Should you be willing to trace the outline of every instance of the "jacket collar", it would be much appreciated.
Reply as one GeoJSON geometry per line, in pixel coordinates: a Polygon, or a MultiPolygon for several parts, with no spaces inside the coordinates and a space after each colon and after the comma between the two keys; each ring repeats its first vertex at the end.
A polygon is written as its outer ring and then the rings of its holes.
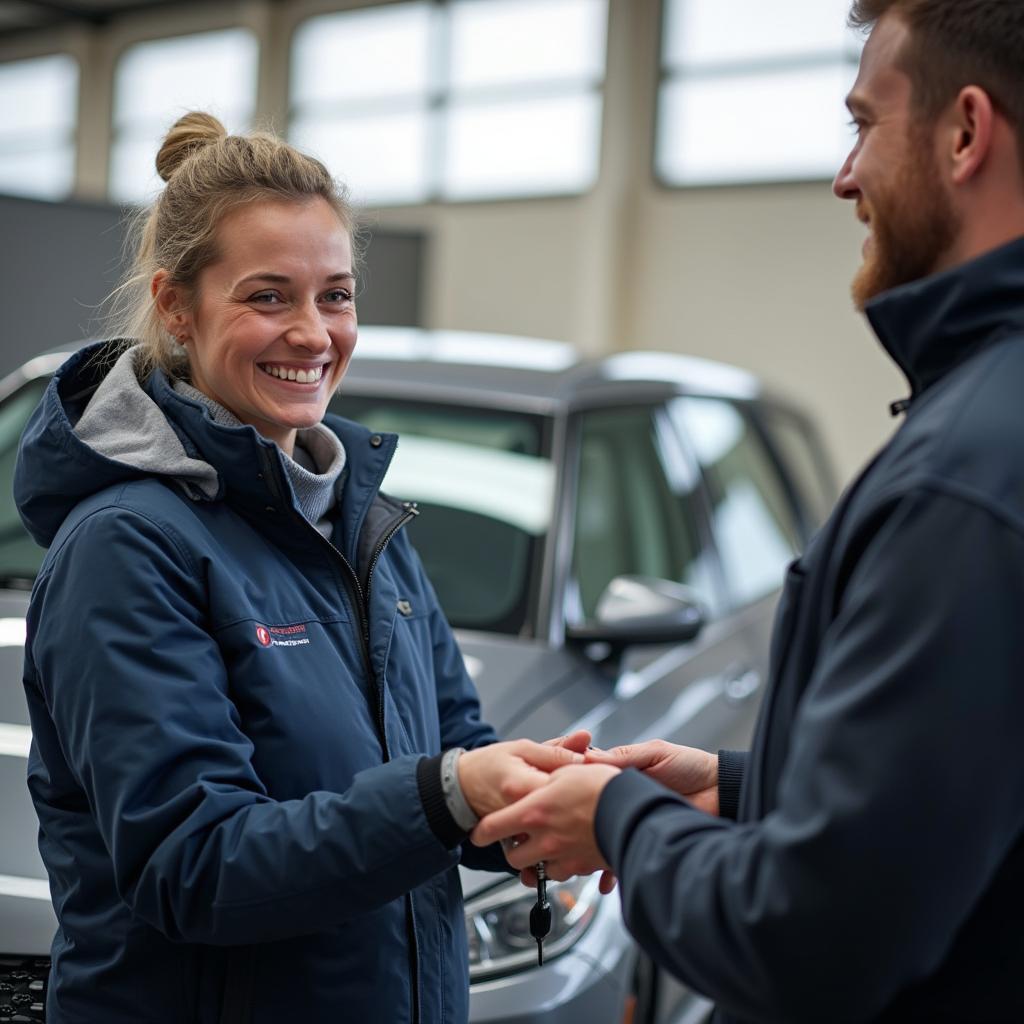
{"type": "MultiPolygon", "coordinates": [[[[154,370],[146,387],[180,437],[189,453],[208,462],[215,468],[221,482],[220,497],[255,514],[280,512],[282,503],[301,514],[293,489],[283,468],[281,451],[275,443],[263,437],[251,425],[229,426],[215,422],[204,405],[174,391],[161,370],[154,370]]],[[[329,414],[323,421],[341,440],[350,457],[347,467],[337,520],[341,528],[342,548],[347,557],[354,560],[359,534],[397,446],[397,435],[374,433],[357,423],[329,414]]]]}
{"type": "Polygon", "coordinates": [[[961,362],[992,343],[1014,333],[1024,333],[1024,237],[958,266],[886,292],[867,303],[865,312],[882,345],[907,377],[914,398],[961,362]]]}

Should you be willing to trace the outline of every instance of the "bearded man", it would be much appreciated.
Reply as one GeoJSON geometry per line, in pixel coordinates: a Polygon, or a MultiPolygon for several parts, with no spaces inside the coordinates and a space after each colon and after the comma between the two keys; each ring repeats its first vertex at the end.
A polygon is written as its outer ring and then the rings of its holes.
{"type": "Polygon", "coordinates": [[[519,869],[545,859],[549,878],[605,868],[620,877],[625,922],[655,962],[718,1002],[720,1021],[793,1022],[1023,1021],[1024,1017],[1024,756],[1024,384],[1024,3],[1019,0],[857,0],[850,21],[871,29],[849,103],[858,139],[834,182],[835,195],[852,201],[869,232],[853,296],[911,386],[902,427],[842,497],[832,517],[789,572],[777,614],[769,688],[750,754],[714,755],[657,741],[590,756],[594,764],[563,768],[530,797],[483,820],[474,836],[481,843],[516,835],[508,860],[519,869]]]}

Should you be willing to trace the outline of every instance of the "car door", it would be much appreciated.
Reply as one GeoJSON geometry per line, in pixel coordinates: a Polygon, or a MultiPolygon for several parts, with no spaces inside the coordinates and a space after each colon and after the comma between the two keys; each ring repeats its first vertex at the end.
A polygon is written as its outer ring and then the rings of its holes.
{"type": "Polygon", "coordinates": [[[738,712],[723,746],[744,749],[754,723],[768,669],[769,648],[775,607],[787,566],[801,552],[817,513],[807,505],[784,472],[780,452],[770,449],[750,406],[724,398],[685,395],[668,401],[666,411],[683,443],[700,467],[707,508],[724,584],[726,614],[748,645],[747,671],[730,682],[729,699],[738,712]]]}
{"type": "Polygon", "coordinates": [[[596,744],[604,747],[658,737],[715,751],[735,734],[748,717],[729,695],[752,668],[742,621],[729,612],[716,550],[708,532],[700,469],[680,441],[663,404],[596,409],[579,413],[575,423],[578,457],[571,567],[566,589],[566,622],[571,626],[592,623],[601,594],[613,578],[627,574],[653,577],[687,585],[705,606],[707,620],[697,639],[685,644],[635,645],[601,663],[608,685],[607,699],[595,708],[584,723],[593,730],[596,744]]]}

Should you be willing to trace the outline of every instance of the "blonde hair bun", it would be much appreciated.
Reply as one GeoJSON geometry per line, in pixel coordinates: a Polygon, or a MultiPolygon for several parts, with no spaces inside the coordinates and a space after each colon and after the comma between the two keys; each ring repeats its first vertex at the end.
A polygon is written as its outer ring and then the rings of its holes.
{"type": "Polygon", "coordinates": [[[162,180],[169,181],[171,176],[186,159],[205,146],[216,143],[227,137],[227,132],[222,123],[211,114],[199,111],[191,111],[179,118],[170,128],[156,157],[156,168],[162,180]]]}

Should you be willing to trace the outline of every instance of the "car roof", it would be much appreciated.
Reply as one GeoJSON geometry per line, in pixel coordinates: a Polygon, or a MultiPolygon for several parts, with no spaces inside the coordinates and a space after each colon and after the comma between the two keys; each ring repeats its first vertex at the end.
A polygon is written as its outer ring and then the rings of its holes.
{"type": "Polygon", "coordinates": [[[670,393],[711,394],[738,399],[751,399],[761,395],[761,386],[751,373],[722,363],[670,353],[648,352],[623,352],[601,358],[587,357],[568,344],[540,339],[479,332],[364,326],[343,388],[378,393],[386,386],[402,397],[416,396],[479,403],[483,395],[488,404],[550,412],[605,402],[614,395],[617,401],[670,393]]]}
{"type": "MultiPolygon", "coordinates": [[[[741,400],[763,397],[763,390],[755,375],[725,363],[667,352],[631,351],[590,358],[567,343],[495,333],[363,325],[342,392],[373,394],[389,393],[397,397],[501,407],[550,414],[586,406],[642,399],[680,393],[718,396],[741,400]]],[[[1,389],[5,394],[26,380],[52,373],[78,345],[60,347],[26,362],[1,389]]]]}

